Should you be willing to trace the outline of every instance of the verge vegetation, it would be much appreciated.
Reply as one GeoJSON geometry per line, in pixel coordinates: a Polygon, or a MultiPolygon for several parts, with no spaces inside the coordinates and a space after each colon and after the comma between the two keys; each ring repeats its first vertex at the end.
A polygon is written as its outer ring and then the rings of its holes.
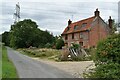
{"type": "Polygon", "coordinates": [[[114,34],[112,35],[106,39],[102,41],[100,41],[97,47],[94,61],[95,63],[96,68],[90,71],[90,73],[86,74],[85,73],[85,77],[94,78],[109,78],[113,80],[120,80],[120,34],[114,34]]]}
{"type": "Polygon", "coordinates": [[[18,49],[19,52],[23,54],[27,55],[31,57],[35,57],[43,59],[47,59],[57,61],[59,61],[59,56],[61,55],[61,51],[59,50],[54,49],[40,48],[31,49],[25,48],[27,49],[23,48],[25,49],[18,49]]]}
{"type": "Polygon", "coordinates": [[[9,60],[7,55],[7,51],[6,47],[2,46],[2,78],[18,78],[17,72],[15,67],[13,63],[9,60]]]}

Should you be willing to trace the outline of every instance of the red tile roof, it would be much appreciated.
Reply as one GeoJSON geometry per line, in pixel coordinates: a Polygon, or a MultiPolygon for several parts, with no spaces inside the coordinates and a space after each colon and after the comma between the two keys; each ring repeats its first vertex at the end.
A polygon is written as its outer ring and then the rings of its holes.
{"type": "Polygon", "coordinates": [[[93,21],[95,18],[95,16],[91,17],[89,17],[89,18],[78,21],[70,24],[70,25],[66,27],[62,34],[66,34],[71,33],[82,31],[88,30],[91,26],[90,26],[93,21]],[[83,27],[81,26],[85,23],[88,23],[83,27]],[[76,26],[78,26],[76,30],[73,28],[76,26]],[[68,29],[69,26],[69,31],[68,29]]]}

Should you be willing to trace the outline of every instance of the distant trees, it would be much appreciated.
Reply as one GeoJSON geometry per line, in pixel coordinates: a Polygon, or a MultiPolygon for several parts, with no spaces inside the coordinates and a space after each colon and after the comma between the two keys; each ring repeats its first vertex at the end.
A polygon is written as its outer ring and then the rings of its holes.
{"type": "Polygon", "coordinates": [[[52,35],[47,31],[43,31],[39,29],[37,24],[35,23],[37,22],[35,22],[30,19],[26,19],[24,20],[19,22],[14,25],[11,25],[11,29],[10,32],[6,32],[1,35],[3,35],[2,38],[3,36],[2,42],[3,42],[8,46],[14,47],[17,48],[26,48],[31,46],[36,47],[45,47],[45,45],[49,43],[49,44],[53,44],[55,40],[53,35],[52,35]]]}
{"type": "Polygon", "coordinates": [[[10,42],[10,32],[4,32],[2,35],[2,42],[5,43],[5,46],[9,46],[10,42]]]}
{"type": "Polygon", "coordinates": [[[112,29],[112,34],[116,33],[114,32],[117,31],[117,27],[118,23],[117,24],[113,18],[112,29]]]}

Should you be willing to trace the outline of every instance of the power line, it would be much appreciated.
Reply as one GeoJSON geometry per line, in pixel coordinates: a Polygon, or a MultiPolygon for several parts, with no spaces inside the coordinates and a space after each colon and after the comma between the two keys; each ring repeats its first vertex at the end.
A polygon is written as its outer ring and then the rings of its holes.
{"type": "Polygon", "coordinates": [[[20,19],[20,8],[19,3],[17,4],[16,5],[14,16],[15,17],[14,24],[16,24],[20,19]]]}

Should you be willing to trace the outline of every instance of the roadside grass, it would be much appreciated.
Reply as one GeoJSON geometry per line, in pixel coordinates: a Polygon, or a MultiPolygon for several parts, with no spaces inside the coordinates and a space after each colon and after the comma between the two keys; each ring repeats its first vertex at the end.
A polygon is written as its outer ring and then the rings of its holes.
{"type": "Polygon", "coordinates": [[[2,46],[2,78],[18,78],[18,77],[15,66],[14,65],[8,58],[7,54],[7,50],[6,47],[2,46]]]}
{"type": "Polygon", "coordinates": [[[25,49],[18,49],[19,52],[23,54],[27,55],[31,57],[37,57],[38,58],[51,60],[55,61],[59,61],[59,56],[61,55],[61,51],[59,50],[54,49],[40,48],[31,49],[25,48],[27,49],[23,48],[25,49]]]}
{"type": "MultiPolygon", "coordinates": [[[[2,60],[0,60],[0,80],[2,77],[2,60]]],[[[0,55],[1,55],[1,54],[0,53],[0,55]]]]}
{"type": "Polygon", "coordinates": [[[78,57],[71,59],[72,58],[68,58],[68,60],[61,60],[60,58],[62,54],[62,51],[60,50],[55,49],[41,48],[30,48],[32,49],[28,48],[21,48],[17,49],[19,52],[25,55],[27,55],[31,57],[36,57],[42,59],[46,59],[59,62],[62,61],[74,61],[72,62],[77,61],[89,61],[93,60],[94,54],[93,55],[94,51],[92,50],[89,51],[90,56],[87,57],[83,56],[78,57]]]}

